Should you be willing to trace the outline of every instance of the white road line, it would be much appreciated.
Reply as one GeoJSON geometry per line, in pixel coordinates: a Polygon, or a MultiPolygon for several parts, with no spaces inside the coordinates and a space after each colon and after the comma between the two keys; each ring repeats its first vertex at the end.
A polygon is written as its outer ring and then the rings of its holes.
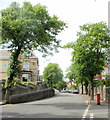
{"type": "Polygon", "coordinates": [[[92,113],[90,113],[90,120],[94,120],[93,119],[94,114],[92,113]]]}
{"type": "Polygon", "coordinates": [[[89,109],[90,107],[90,106],[89,104],[85,111],[83,115],[81,120],[85,120],[86,117],[89,109]]]}

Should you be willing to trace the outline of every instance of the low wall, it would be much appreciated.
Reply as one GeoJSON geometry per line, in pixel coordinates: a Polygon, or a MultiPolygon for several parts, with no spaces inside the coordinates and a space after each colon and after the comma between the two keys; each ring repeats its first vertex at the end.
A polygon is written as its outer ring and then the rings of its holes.
{"type": "Polygon", "coordinates": [[[46,89],[47,88],[46,85],[41,83],[39,84],[34,85],[29,83],[30,84],[24,85],[20,83],[16,83],[14,86],[12,93],[12,95],[14,95],[24,93],[35,91],[40,90],[46,89]]]}
{"type": "Polygon", "coordinates": [[[9,101],[9,103],[13,104],[18,103],[28,102],[38,100],[45,98],[51,97],[55,95],[55,93],[54,89],[42,89],[44,90],[40,90],[32,92],[25,93],[21,94],[15,95],[10,96],[9,101]]]}
{"type": "MultiPolygon", "coordinates": [[[[18,95],[30,92],[33,92],[45,89],[47,89],[47,87],[45,83],[38,83],[35,85],[29,83],[26,85],[24,85],[20,83],[17,83],[13,86],[12,91],[12,95],[18,95]]],[[[0,93],[1,93],[0,97],[0,101],[4,100],[5,93],[6,89],[2,86],[4,86],[4,83],[0,83],[0,93]]]]}

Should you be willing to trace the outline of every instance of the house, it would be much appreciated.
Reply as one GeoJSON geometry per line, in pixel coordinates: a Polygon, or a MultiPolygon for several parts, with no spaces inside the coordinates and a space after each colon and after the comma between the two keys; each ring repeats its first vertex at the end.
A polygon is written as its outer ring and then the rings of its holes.
{"type": "Polygon", "coordinates": [[[106,78],[110,79],[110,53],[107,60],[107,65],[104,69],[102,73],[102,79],[106,79],[106,78]]]}
{"type": "Polygon", "coordinates": [[[108,57],[107,66],[105,66],[103,71],[102,71],[100,75],[96,75],[94,78],[97,80],[106,79],[106,78],[110,79],[110,57],[108,57]]]}
{"type": "MultiPolygon", "coordinates": [[[[35,56],[33,52],[29,52],[31,53],[24,53],[19,59],[21,63],[22,69],[22,71],[20,75],[20,80],[21,78],[22,82],[34,82],[39,81],[39,61],[37,57],[35,56]]],[[[9,51],[5,50],[0,50],[0,80],[6,80],[8,76],[7,75],[8,64],[11,54],[9,51]]]]}

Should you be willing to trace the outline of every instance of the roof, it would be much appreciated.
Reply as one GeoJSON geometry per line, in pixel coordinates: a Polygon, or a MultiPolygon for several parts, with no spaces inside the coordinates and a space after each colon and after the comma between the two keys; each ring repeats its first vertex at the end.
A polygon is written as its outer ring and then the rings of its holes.
{"type": "MultiPolygon", "coordinates": [[[[10,58],[11,54],[12,53],[5,49],[0,49],[0,60],[8,60],[10,58]]],[[[34,54],[35,53],[31,51],[31,56],[29,56],[29,58],[34,59],[38,59],[38,57],[34,54]]]]}
{"type": "Polygon", "coordinates": [[[10,57],[1,57],[0,55],[0,60],[9,60],[10,57]]]}

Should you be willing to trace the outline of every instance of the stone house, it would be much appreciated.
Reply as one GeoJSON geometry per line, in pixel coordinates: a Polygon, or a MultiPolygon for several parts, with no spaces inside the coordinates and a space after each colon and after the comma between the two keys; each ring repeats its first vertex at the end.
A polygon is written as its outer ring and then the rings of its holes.
{"type": "MultiPolygon", "coordinates": [[[[21,56],[19,60],[20,60],[22,68],[22,72],[21,73],[20,78],[22,81],[23,82],[34,82],[39,81],[39,61],[37,57],[35,56],[33,52],[28,53],[30,54],[26,53],[21,56]],[[24,57],[27,56],[29,57],[24,57]]],[[[7,78],[7,72],[8,64],[11,53],[9,51],[5,50],[0,50],[0,80],[6,80],[7,78]]]]}

